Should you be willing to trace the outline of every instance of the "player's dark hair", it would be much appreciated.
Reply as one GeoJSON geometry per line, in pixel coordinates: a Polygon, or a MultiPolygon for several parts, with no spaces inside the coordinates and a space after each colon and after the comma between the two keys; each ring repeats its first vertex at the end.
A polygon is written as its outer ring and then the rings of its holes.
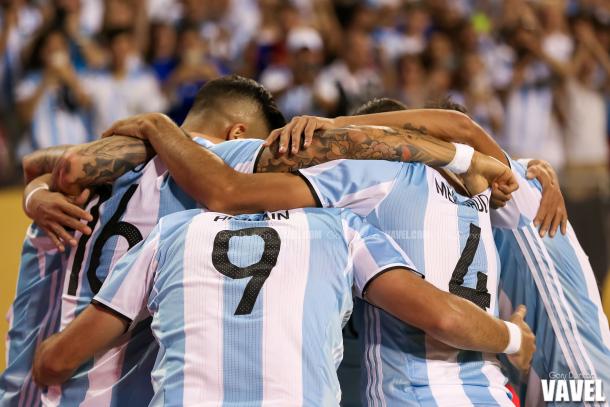
{"type": "Polygon", "coordinates": [[[375,98],[370,100],[356,109],[352,112],[352,116],[380,113],[386,112],[406,110],[407,106],[400,102],[394,99],[388,98],[375,98]]]}
{"type": "Polygon", "coordinates": [[[468,115],[468,111],[466,107],[460,104],[455,102],[449,97],[427,102],[424,107],[431,109],[437,109],[452,110],[460,112],[468,115]]]}
{"type": "Polygon", "coordinates": [[[189,114],[198,114],[206,110],[210,110],[220,107],[220,103],[241,100],[245,99],[254,103],[258,106],[267,125],[270,130],[282,127],[287,123],[277,105],[271,93],[264,87],[254,80],[237,75],[231,75],[209,81],[199,90],[189,114]]]}
{"type": "MultiPolygon", "coordinates": [[[[380,113],[395,111],[408,110],[407,106],[397,100],[389,98],[374,98],[357,108],[352,114],[352,116],[380,113]]],[[[438,100],[427,102],[424,107],[431,109],[437,109],[452,110],[467,114],[469,113],[466,107],[453,101],[449,96],[438,100]]]]}

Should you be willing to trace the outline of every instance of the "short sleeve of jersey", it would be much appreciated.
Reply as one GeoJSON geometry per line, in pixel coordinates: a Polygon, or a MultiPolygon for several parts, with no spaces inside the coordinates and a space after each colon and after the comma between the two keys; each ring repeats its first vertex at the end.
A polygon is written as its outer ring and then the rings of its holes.
{"type": "Polygon", "coordinates": [[[402,163],[377,160],[337,160],[298,171],[309,185],[322,207],[331,207],[348,208],[361,216],[366,216],[389,194],[402,167],[402,163]]]}
{"type": "Polygon", "coordinates": [[[523,164],[515,160],[509,158],[509,162],[513,173],[517,180],[519,187],[512,195],[512,199],[502,208],[496,209],[491,211],[491,216],[492,226],[505,229],[514,229],[530,223],[535,217],[539,207],[541,197],[541,193],[538,182],[529,180],[526,178],[527,169],[523,164]]]}
{"type": "Polygon", "coordinates": [[[145,240],[135,246],[119,260],[104,282],[98,294],[94,297],[93,301],[103,305],[130,320],[135,320],[141,312],[147,308],[155,279],[155,275],[164,267],[168,247],[184,229],[194,217],[203,211],[199,209],[193,209],[174,213],[160,219],[159,223],[145,240]]]}
{"type": "Polygon", "coordinates": [[[355,295],[362,298],[370,283],[378,276],[395,267],[402,267],[417,271],[413,263],[392,238],[350,211],[346,210],[341,212],[344,233],[349,245],[349,254],[352,265],[354,280],[353,287],[355,295]]]}
{"type": "Polygon", "coordinates": [[[93,302],[104,306],[132,321],[145,309],[157,266],[157,258],[160,240],[160,225],[158,225],[145,240],[135,246],[119,260],[108,276],[97,295],[93,298],[93,302]]]}
{"type": "Polygon", "coordinates": [[[209,149],[225,161],[225,163],[233,168],[237,171],[245,173],[254,173],[256,162],[263,148],[264,140],[256,139],[238,139],[216,144],[209,149]]]}

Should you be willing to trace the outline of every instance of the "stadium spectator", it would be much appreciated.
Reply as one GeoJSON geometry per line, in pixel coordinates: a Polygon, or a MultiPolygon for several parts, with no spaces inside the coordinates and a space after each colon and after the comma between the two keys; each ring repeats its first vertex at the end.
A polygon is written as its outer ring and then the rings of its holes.
{"type": "Polygon", "coordinates": [[[0,11],[0,54],[2,58],[0,62],[0,109],[9,109],[14,100],[14,94],[15,86],[21,74],[21,65],[20,53],[32,40],[36,31],[40,26],[42,22],[42,14],[39,9],[22,0],[17,0],[10,2],[4,2],[0,11]]]}
{"type": "Polygon", "coordinates": [[[173,25],[165,22],[159,22],[152,25],[151,30],[151,37],[150,42],[156,45],[149,49],[147,60],[160,82],[164,83],[179,63],[176,53],[177,43],[177,32],[173,25]]]}
{"type": "Polygon", "coordinates": [[[183,121],[194,101],[198,91],[204,83],[219,76],[220,70],[213,60],[209,57],[206,45],[195,26],[185,26],[179,34],[178,42],[179,52],[179,63],[168,78],[165,87],[167,93],[171,101],[170,116],[179,123],[183,121]]]}
{"type": "Polygon", "coordinates": [[[344,44],[341,52],[342,56],[321,72],[316,81],[315,90],[316,97],[320,100],[323,109],[329,116],[345,114],[370,99],[381,95],[383,83],[379,74],[374,68],[373,52],[372,43],[366,32],[358,30],[351,30],[345,33],[344,44]]]}
{"type": "Polygon", "coordinates": [[[27,74],[17,88],[16,93],[19,114],[24,123],[28,125],[31,138],[31,144],[34,149],[48,147],[60,144],[82,143],[90,140],[91,132],[88,117],[88,110],[91,106],[92,100],[85,90],[83,82],[75,70],[69,58],[68,41],[67,37],[61,29],[52,28],[40,34],[33,46],[32,56],[28,66],[27,74]]]}
{"type": "MultiPolygon", "coordinates": [[[[569,17],[586,13],[592,22],[602,51],[610,46],[609,5],[601,1],[559,0],[536,2],[523,0],[485,1],[329,0],[306,1],[300,0],[212,0],[205,2],[190,0],[56,0],[43,4],[30,0],[17,0],[6,3],[0,12],[0,51],[5,51],[0,65],[1,108],[13,149],[16,141],[16,121],[9,114],[17,85],[24,77],[21,60],[28,60],[34,45],[33,39],[42,26],[61,27],[67,38],[70,59],[77,72],[99,68],[115,63],[102,34],[129,29],[132,55],[147,55],[146,62],[137,62],[140,71],[155,70],[157,84],[172,101],[172,112],[191,99],[177,95],[177,83],[167,84],[173,73],[184,83],[174,71],[185,63],[182,53],[188,46],[176,40],[179,32],[205,50],[204,67],[214,66],[220,75],[236,72],[263,82],[269,86],[290,115],[316,113],[331,115],[345,113],[362,101],[377,95],[393,96],[415,108],[433,99],[445,97],[448,91],[470,109],[484,126],[503,138],[503,146],[516,156],[539,156],[561,167],[566,160],[565,151],[574,136],[567,136],[567,117],[565,72],[580,43],[567,21],[569,17]],[[307,44],[308,53],[288,45],[289,34],[306,28],[316,32],[323,46],[307,44]],[[317,76],[313,86],[309,83],[313,74],[317,76]]],[[[608,112],[607,72],[596,68],[594,92],[603,97],[608,112]]],[[[147,97],[151,104],[166,106],[163,93],[155,92],[147,97]]],[[[100,105],[96,95],[92,93],[92,104],[100,105]]]]}
{"type": "Polygon", "coordinates": [[[320,35],[315,29],[307,27],[299,27],[291,30],[287,37],[288,60],[285,64],[270,66],[261,74],[261,83],[278,97],[278,103],[285,116],[290,118],[302,114],[320,114],[319,103],[314,93],[314,83],[322,65],[323,59],[323,41],[320,35]]]}
{"type": "Polygon", "coordinates": [[[406,105],[410,107],[416,107],[423,106],[427,100],[426,86],[421,83],[426,83],[425,79],[426,73],[422,63],[421,58],[417,55],[404,55],[398,62],[398,67],[399,89],[396,95],[398,99],[405,101],[406,105]]]}
{"type": "Polygon", "coordinates": [[[154,74],[143,64],[136,47],[134,35],[130,29],[116,29],[106,33],[106,37],[111,58],[108,68],[99,72],[90,75],[86,80],[87,90],[91,95],[94,113],[93,118],[95,134],[100,134],[114,122],[124,117],[140,113],[156,111],[165,111],[166,101],[154,74]]]}
{"type": "Polygon", "coordinates": [[[562,142],[554,95],[557,90],[556,83],[561,79],[565,66],[545,49],[541,40],[542,32],[533,11],[524,4],[525,8],[516,26],[509,28],[508,41],[514,51],[514,59],[512,65],[512,75],[505,89],[506,95],[506,123],[503,136],[503,145],[507,150],[520,157],[543,157],[556,167],[561,168],[565,161],[565,154],[562,142]]]}

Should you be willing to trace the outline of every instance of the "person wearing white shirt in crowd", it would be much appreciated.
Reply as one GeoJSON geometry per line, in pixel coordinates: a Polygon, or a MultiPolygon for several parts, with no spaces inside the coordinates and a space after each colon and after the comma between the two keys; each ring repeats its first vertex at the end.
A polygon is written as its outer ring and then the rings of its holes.
{"type": "Polygon", "coordinates": [[[261,75],[261,82],[265,87],[278,96],[278,104],[285,116],[289,118],[303,114],[314,115],[320,113],[319,103],[314,93],[314,81],[322,66],[324,46],[322,38],[318,31],[309,27],[298,27],[292,29],[288,34],[286,44],[289,53],[287,64],[273,65],[265,69],[261,75]]]}
{"type": "Polygon", "coordinates": [[[92,134],[88,116],[88,109],[91,104],[91,99],[85,91],[83,82],[76,72],[70,61],[68,50],[67,37],[61,29],[52,28],[39,35],[33,47],[32,56],[29,72],[17,88],[16,95],[18,113],[22,120],[30,126],[31,145],[34,149],[44,148],[61,144],[77,144],[89,141],[92,134]]]}
{"type": "Polygon", "coordinates": [[[42,16],[39,10],[22,0],[16,0],[4,4],[0,9],[0,108],[10,108],[13,101],[13,82],[18,79],[21,72],[21,62],[20,53],[32,38],[34,33],[38,28],[42,22],[42,16]]]}
{"type": "Polygon", "coordinates": [[[100,134],[114,122],[122,118],[137,114],[156,111],[165,111],[167,104],[166,100],[162,93],[158,82],[154,74],[143,66],[135,47],[133,34],[128,28],[109,31],[107,37],[111,58],[109,69],[91,75],[86,81],[87,89],[93,100],[93,110],[94,134],[100,134]]]}
{"type": "Polygon", "coordinates": [[[501,145],[515,157],[539,157],[548,161],[556,168],[561,169],[565,162],[565,151],[557,115],[555,92],[564,67],[563,63],[557,59],[556,55],[549,53],[541,38],[543,34],[531,9],[524,3],[523,10],[517,24],[507,28],[509,45],[514,49],[511,78],[506,89],[506,118],[501,145]]]}

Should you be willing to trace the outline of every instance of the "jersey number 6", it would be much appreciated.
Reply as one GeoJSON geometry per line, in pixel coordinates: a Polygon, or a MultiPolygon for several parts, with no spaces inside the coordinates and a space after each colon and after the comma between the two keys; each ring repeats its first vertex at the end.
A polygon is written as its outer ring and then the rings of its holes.
{"type": "Polygon", "coordinates": [[[233,315],[246,315],[251,313],[260,292],[271,271],[276,265],[279,254],[281,243],[280,237],[274,229],[267,227],[255,227],[236,230],[228,230],[220,231],[215,237],[212,255],[212,262],[215,268],[222,274],[233,279],[240,279],[252,277],[246,286],[245,290],[239,303],[233,315]],[[247,237],[250,236],[258,236],[264,240],[264,249],[261,258],[257,263],[244,267],[239,267],[231,263],[228,255],[229,249],[229,242],[232,237],[247,237]]]}

